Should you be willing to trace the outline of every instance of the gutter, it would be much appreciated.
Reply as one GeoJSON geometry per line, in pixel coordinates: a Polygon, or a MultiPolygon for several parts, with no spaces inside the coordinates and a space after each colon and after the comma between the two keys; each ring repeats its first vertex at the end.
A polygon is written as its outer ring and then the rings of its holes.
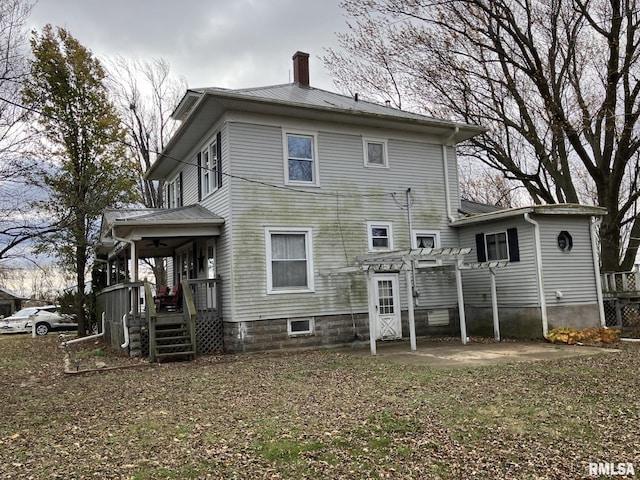
{"type": "Polygon", "coordinates": [[[453,217],[451,210],[450,187],[449,182],[448,163],[447,150],[447,146],[452,142],[454,138],[459,132],[459,127],[455,126],[454,130],[449,137],[447,137],[445,141],[442,145],[442,153],[444,174],[446,211],[447,217],[450,223],[454,223],[457,219],[453,217]]]}
{"type": "Polygon", "coordinates": [[[606,329],[606,318],[604,310],[604,305],[600,271],[598,254],[596,230],[600,225],[602,221],[602,218],[597,218],[591,223],[590,227],[591,247],[592,251],[594,272],[595,274],[597,299],[601,326],[606,329]]]}
{"type": "Polygon", "coordinates": [[[538,293],[540,305],[543,332],[543,336],[546,337],[548,333],[548,320],[546,302],[544,290],[544,284],[542,262],[541,244],[539,224],[531,218],[529,212],[524,212],[524,219],[526,221],[534,226],[534,239],[535,255],[537,275],[538,285],[538,293]]]}

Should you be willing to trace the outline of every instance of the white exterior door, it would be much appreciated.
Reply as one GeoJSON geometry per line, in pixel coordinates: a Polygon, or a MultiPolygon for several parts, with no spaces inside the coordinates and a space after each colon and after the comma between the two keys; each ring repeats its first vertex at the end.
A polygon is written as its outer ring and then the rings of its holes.
{"type": "Polygon", "coordinates": [[[376,339],[381,340],[390,340],[402,338],[401,312],[399,298],[399,283],[397,274],[378,274],[373,277],[374,287],[376,318],[376,339]]]}

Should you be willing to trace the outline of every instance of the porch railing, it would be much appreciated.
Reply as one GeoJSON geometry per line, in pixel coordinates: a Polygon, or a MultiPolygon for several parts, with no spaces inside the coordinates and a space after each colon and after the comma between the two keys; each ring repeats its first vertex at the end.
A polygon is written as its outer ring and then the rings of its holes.
{"type": "Polygon", "coordinates": [[[150,309],[153,309],[153,299],[149,284],[145,282],[119,284],[107,287],[99,292],[96,296],[97,315],[100,320],[104,313],[105,323],[105,340],[113,347],[119,349],[125,342],[125,336],[122,318],[126,317],[130,345],[126,347],[131,350],[137,350],[141,349],[139,333],[135,337],[130,335],[132,331],[139,332],[140,328],[149,323],[150,309]],[[140,301],[144,295],[144,302],[140,301]]]}
{"type": "Polygon", "coordinates": [[[640,296],[640,272],[634,271],[628,272],[611,272],[601,274],[602,288],[604,294],[610,297],[621,297],[640,296]]]}

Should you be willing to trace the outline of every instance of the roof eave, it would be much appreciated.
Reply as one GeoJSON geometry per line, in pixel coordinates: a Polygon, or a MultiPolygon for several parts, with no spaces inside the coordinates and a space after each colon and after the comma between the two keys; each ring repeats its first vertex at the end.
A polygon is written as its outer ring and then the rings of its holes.
{"type": "Polygon", "coordinates": [[[465,218],[459,219],[449,224],[453,227],[459,227],[467,225],[493,221],[524,215],[528,213],[540,215],[567,215],[590,216],[604,216],[607,212],[605,208],[596,206],[590,206],[575,204],[549,204],[515,208],[501,211],[478,214],[465,218]]]}

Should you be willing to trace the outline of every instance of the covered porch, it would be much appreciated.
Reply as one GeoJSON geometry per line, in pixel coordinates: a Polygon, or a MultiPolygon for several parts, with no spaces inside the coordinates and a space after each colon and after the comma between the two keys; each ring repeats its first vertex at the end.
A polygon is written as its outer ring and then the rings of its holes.
{"type": "Polygon", "coordinates": [[[147,357],[152,361],[167,357],[193,357],[197,354],[214,353],[223,349],[221,296],[220,289],[221,280],[216,274],[216,245],[224,220],[198,205],[173,209],[106,210],[103,217],[100,243],[96,250],[97,259],[105,264],[107,286],[97,294],[98,315],[103,316],[105,323],[105,337],[114,348],[122,349],[127,355],[147,357]]]}

